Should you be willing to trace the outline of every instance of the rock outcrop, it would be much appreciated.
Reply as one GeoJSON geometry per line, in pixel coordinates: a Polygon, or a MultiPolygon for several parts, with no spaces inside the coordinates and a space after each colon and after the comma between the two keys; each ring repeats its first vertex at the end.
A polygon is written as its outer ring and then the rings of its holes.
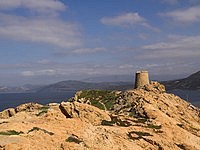
{"type": "Polygon", "coordinates": [[[101,110],[96,107],[86,104],[84,104],[76,102],[62,102],[59,107],[61,111],[66,117],[67,118],[80,118],[88,120],[88,121],[94,125],[98,125],[101,124],[102,120],[106,120],[109,121],[111,120],[109,116],[105,111],[101,110]]]}
{"type": "Polygon", "coordinates": [[[16,107],[15,111],[17,112],[26,111],[33,111],[37,109],[42,107],[42,105],[40,104],[35,103],[31,102],[30,103],[22,104],[17,107],[16,107]]]}
{"type": "Polygon", "coordinates": [[[23,111],[33,111],[37,110],[37,109],[42,107],[42,105],[36,103],[30,102],[32,103],[28,103],[17,106],[19,107],[14,108],[10,108],[5,110],[1,112],[0,113],[0,119],[6,119],[13,116],[17,113],[23,111]]]}
{"type": "Polygon", "coordinates": [[[15,115],[16,113],[16,112],[14,108],[9,108],[1,112],[0,113],[0,119],[6,119],[15,115]]]}
{"type": "Polygon", "coordinates": [[[157,82],[151,82],[151,84],[146,85],[138,89],[125,91],[103,91],[97,90],[81,91],[76,94],[75,97],[70,99],[70,102],[63,102],[59,105],[53,103],[46,106],[31,103],[22,105],[14,109],[3,110],[0,114],[0,150],[27,149],[33,149],[37,150],[46,149],[51,149],[72,150],[76,149],[85,150],[100,150],[104,149],[109,150],[188,150],[200,150],[200,109],[183,100],[179,97],[165,92],[165,87],[161,84],[157,82]]]}

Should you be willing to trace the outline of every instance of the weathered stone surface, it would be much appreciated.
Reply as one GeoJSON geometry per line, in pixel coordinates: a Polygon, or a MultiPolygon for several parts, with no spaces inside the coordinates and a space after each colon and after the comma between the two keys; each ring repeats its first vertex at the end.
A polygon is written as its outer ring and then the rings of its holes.
{"type": "Polygon", "coordinates": [[[110,120],[110,118],[108,114],[106,112],[99,109],[93,106],[87,104],[83,104],[78,102],[62,102],[59,107],[63,114],[68,118],[84,118],[86,119],[93,124],[96,125],[100,124],[102,120],[110,120]]]}

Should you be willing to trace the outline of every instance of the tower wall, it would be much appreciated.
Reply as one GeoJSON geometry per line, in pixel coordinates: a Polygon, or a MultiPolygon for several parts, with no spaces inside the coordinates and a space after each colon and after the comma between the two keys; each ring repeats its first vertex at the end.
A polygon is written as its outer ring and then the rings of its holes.
{"type": "Polygon", "coordinates": [[[148,71],[138,71],[136,72],[135,81],[135,88],[138,88],[143,86],[147,84],[149,84],[149,80],[148,71]]]}

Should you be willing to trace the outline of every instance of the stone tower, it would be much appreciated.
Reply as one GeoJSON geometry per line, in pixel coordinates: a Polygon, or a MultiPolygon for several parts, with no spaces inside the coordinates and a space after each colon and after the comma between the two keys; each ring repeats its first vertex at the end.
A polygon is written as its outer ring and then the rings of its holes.
{"type": "Polygon", "coordinates": [[[143,86],[147,84],[149,84],[149,80],[148,71],[138,71],[136,72],[135,81],[135,88],[138,88],[143,86]]]}

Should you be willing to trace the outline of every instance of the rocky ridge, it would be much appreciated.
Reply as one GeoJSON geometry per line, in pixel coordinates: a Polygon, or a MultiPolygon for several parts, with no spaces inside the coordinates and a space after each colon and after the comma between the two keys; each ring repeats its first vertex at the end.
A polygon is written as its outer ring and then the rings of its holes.
{"type": "Polygon", "coordinates": [[[72,98],[67,102],[62,102],[61,104],[53,103],[43,106],[39,104],[30,103],[21,105],[16,108],[11,108],[0,112],[0,150],[27,149],[48,149],[73,150],[77,149],[84,150],[118,149],[125,150],[141,150],[145,149],[150,150],[196,150],[200,149],[200,110],[176,95],[166,93],[163,85],[157,82],[152,82],[139,89],[124,91],[112,91],[92,90],[80,91],[72,98]]]}

